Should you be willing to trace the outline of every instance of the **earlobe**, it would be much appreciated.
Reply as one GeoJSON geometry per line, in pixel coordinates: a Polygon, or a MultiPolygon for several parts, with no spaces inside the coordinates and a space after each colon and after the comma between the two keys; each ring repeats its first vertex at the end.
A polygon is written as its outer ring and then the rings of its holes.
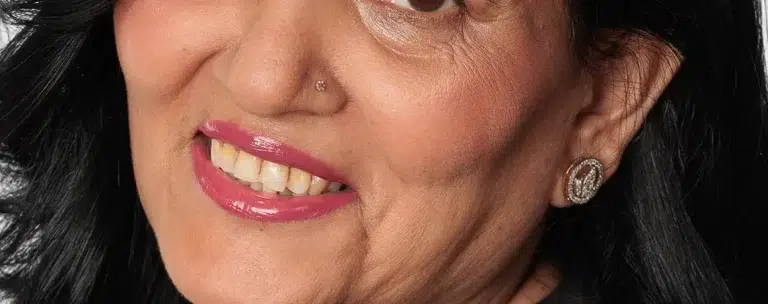
{"type": "Polygon", "coordinates": [[[617,44],[617,53],[609,54],[598,59],[592,58],[588,60],[600,60],[589,65],[588,69],[592,79],[592,95],[584,107],[576,116],[567,151],[563,157],[561,174],[556,180],[551,200],[553,207],[567,207],[579,202],[574,202],[561,189],[568,187],[568,168],[573,163],[585,158],[595,159],[603,165],[602,175],[605,180],[614,174],[626,147],[642,126],[648,113],[656,104],[682,63],[682,59],[675,49],[657,38],[641,34],[623,34],[621,40],[612,40],[617,44]]]}

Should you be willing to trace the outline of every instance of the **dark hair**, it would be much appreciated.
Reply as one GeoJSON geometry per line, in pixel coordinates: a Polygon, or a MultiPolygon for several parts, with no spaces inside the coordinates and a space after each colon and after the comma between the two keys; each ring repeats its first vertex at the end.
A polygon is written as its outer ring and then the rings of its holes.
{"type": "MultiPolygon", "coordinates": [[[[627,150],[617,172],[590,205],[551,212],[540,255],[554,259],[564,274],[564,283],[553,296],[566,302],[607,303],[745,303],[762,301],[760,291],[767,282],[768,256],[763,218],[768,210],[768,166],[766,162],[766,98],[758,4],[754,0],[572,0],[574,38],[579,52],[594,48],[599,29],[616,29],[656,36],[676,48],[686,61],[627,150]]],[[[3,181],[10,184],[0,204],[5,224],[0,235],[0,288],[21,303],[186,303],[170,282],[160,259],[155,240],[137,197],[130,157],[124,83],[117,60],[111,16],[113,0],[0,0],[0,15],[7,22],[20,25],[20,31],[0,54],[0,159],[3,181]]]]}

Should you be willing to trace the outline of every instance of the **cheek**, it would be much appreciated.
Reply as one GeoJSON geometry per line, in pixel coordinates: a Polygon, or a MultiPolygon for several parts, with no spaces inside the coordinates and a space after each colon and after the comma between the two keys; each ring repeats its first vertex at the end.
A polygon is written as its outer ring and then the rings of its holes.
{"type": "Polygon", "coordinates": [[[194,120],[200,115],[193,110],[195,106],[184,89],[206,59],[218,49],[223,42],[235,32],[237,22],[232,7],[234,1],[146,0],[126,0],[117,2],[113,15],[115,39],[119,59],[127,90],[132,151],[137,181],[142,198],[150,198],[154,202],[166,202],[170,200],[167,185],[175,176],[171,173],[185,163],[177,159],[187,146],[190,130],[198,123],[194,120]]]}
{"type": "Polygon", "coordinates": [[[388,147],[386,156],[390,158],[389,163],[406,165],[409,169],[403,168],[395,171],[407,171],[429,179],[435,176],[425,176],[430,172],[435,175],[447,177],[467,170],[466,165],[477,163],[480,159],[490,157],[502,148],[504,139],[509,137],[510,133],[522,113],[510,105],[514,103],[510,95],[502,94],[493,97],[466,93],[480,85],[461,81],[452,86],[443,88],[430,88],[435,90],[432,94],[403,96],[405,100],[379,104],[381,108],[374,115],[370,115],[369,122],[378,134],[383,134],[378,138],[381,147],[388,147]],[[426,171],[419,172],[420,167],[426,171]]]}
{"type": "Polygon", "coordinates": [[[392,79],[369,95],[372,100],[381,100],[366,109],[365,121],[372,134],[376,134],[373,141],[377,147],[387,147],[378,153],[384,157],[395,172],[407,174],[410,180],[416,179],[431,180],[438,178],[453,178],[465,175],[471,171],[498,164],[499,160],[514,151],[531,152],[521,148],[536,149],[530,146],[522,147],[524,139],[549,130],[537,127],[549,120],[554,122],[560,111],[552,107],[559,80],[548,76],[555,72],[546,65],[529,63],[544,60],[528,57],[529,64],[523,65],[516,61],[513,56],[484,60],[474,60],[451,70],[435,69],[428,73],[419,70],[410,75],[389,76],[383,72],[373,77],[381,79],[392,79]]]}
{"type": "Polygon", "coordinates": [[[377,154],[387,160],[389,166],[407,180],[420,179],[424,181],[461,176],[473,170],[488,169],[499,165],[499,160],[514,154],[539,154],[546,141],[556,131],[562,133],[564,118],[569,110],[563,102],[576,79],[577,63],[570,51],[565,13],[552,8],[553,14],[545,18],[531,11],[508,17],[492,24],[478,24],[464,30],[464,37],[456,41],[441,54],[451,53],[426,62],[422,59],[369,60],[359,59],[370,64],[349,74],[360,75],[356,81],[367,84],[353,98],[360,101],[368,132],[374,135],[370,141],[377,154]]]}
{"type": "Polygon", "coordinates": [[[236,14],[241,10],[235,9],[236,1],[192,1],[170,0],[157,1],[153,0],[131,0],[118,2],[114,11],[115,38],[121,66],[129,91],[139,91],[149,94],[167,94],[181,88],[184,83],[207,58],[216,52],[227,41],[238,34],[241,18],[236,14]]]}

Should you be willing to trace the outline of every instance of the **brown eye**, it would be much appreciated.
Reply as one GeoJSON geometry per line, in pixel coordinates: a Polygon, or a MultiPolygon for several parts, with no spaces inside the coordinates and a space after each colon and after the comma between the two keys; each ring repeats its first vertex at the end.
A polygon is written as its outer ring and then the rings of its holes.
{"type": "Polygon", "coordinates": [[[400,7],[401,7],[421,12],[436,12],[441,10],[454,8],[458,6],[461,0],[392,0],[392,3],[400,7]]]}

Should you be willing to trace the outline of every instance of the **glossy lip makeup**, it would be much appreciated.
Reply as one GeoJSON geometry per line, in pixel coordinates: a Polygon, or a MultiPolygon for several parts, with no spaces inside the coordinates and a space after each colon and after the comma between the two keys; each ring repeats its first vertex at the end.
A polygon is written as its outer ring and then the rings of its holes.
{"type": "Polygon", "coordinates": [[[215,139],[229,143],[241,150],[266,161],[300,169],[329,181],[346,184],[345,180],[330,167],[306,154],[266,136],[249,132],[230,122],[218,121],[207,121],[200,126],[199,130],[204,136],[198,136],[191,147],[194,170],[198,182],[203,191],[219,205],[231,213],[242,218],[270,222],[282,222],[306,220],[319,217],[354,201],[357,196],[356,192],[350,188],[340,192],[330,192],[317,195],[295,196],[284,196],[257,191],[238,182],[212,163],[210,157],[210,140],[215,139]]]}

